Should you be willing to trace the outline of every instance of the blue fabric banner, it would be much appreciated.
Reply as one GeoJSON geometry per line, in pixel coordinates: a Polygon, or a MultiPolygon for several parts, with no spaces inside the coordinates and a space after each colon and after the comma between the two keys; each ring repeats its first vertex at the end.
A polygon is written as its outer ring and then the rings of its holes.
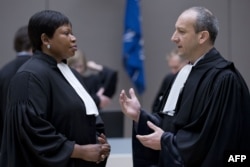
{"type": "Polygon", "coordinates": [[[136,89],[139,94],[141,94],[145,91],[146,85],[145,86],[144,64],[143,41],[142,37],[141,26],[140,2],[140,0],[127,0],[126,5],[125,17],[124,24],[123,48],[123,61],[125,69],[134,84],[136,89]]]}

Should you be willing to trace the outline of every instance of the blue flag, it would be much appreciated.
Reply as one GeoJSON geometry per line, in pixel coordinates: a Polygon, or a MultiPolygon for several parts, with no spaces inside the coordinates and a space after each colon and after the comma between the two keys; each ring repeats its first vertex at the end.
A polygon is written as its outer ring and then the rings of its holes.
{"type": "Polygon", "coordinates": [[[123,47],[123,61],[126,71],[133,82],[138,93],[141,94],[145,91],[146,86],[145,86],[144,65],[143,41],[142,38],[141,25],[140,4],[140,0],[127,0],[124,26],[123,47]]]}

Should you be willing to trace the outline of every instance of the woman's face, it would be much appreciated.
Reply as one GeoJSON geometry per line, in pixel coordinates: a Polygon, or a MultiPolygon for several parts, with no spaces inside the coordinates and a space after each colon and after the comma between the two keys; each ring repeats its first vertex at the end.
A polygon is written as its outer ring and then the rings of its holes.
{"type": "Polygon", "coordinates": [[[49,39],[50,50],[49,48],[48,50],[48,54],[54,57],[57,61],[57,62],[61,62],[64,59],[66,59],[73,56],[74,55],[76,50],[77,50],[76,39],[72,32],[72,28],[71,25],[67,24],[68,25],[64,25],[57,28],[52,38],[49,39]]]}

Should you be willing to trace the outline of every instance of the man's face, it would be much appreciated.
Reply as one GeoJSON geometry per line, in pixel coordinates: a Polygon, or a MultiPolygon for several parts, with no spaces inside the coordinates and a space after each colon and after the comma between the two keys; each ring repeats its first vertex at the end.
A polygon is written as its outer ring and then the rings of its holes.
{"type": "Polygon", "coordinates": [[[180,55],[189,60],[192,60],[195,55],[197,49],[199,45],[198,41],[199,41],[198,35],[195,31],[194,27],[196,19],[196,13],[193,11],[186,11],[180,15],[176,22],[175,27],[176,29],[172,36],[171,40],[175,43],[177,44],[178,51],[180,55]]]}

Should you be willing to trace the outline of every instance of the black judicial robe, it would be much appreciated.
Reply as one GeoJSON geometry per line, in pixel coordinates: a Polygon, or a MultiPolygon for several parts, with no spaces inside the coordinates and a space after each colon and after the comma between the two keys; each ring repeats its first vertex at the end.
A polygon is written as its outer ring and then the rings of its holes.
{"type": "MultiPolygon", "coordinates": [[[[92,115],[86,115],[85,105],[75,91],[65,79],[57,67],[57,63],[53,58],[38,51],[36,51],[30,60],[27,61],[18,71],[11,81],[9,93],[8,106],[6,113],[3,136],[0,164],[1,167],[94,167],[105,166],[106,161],[98,164],[77,159],[70,158],[75,143],[82,145],[89,144],[94,144],[98,141],[96,137],[98,130],[96,126],[96,116],[92,115]]],[[[81,78],[80,74],[74,73],[79,78],[81,78]]]]}
{"type": "Polygon", "coordinates": [[[7,93],[9,85],[11,79],[15,74],[21,65],[27,61],[31,56],[30,54],[25,54],[17,57],[3,66],[0,71],[0,151],[1,149],[1,141],[3,128],[3,124],[5,112],[6,105],[7,93]]]}
{"type": "MultiPolygon", "coordinates": [[[[145,149],[134,136],[133,141],[134,158],[134,166],[137,167],[143,166],[178,167],[223,167],[229,158],[228,154],[250,153],[250,98],[249,91],[245,82],[237,70],[232,63],[225,60],[214,47],[205,56],[192,70],[187,80],[183,90],[177,102],[176,113],[173,117],[166,115],[161,112],[153,115],[143,111],[141,112],[138,124],[133,136],[137,133],[144,135],[152,132],[145,123],[149,120],[161,127],[165,131],[161,138],[161,151],[154,151],[150,149],[145,149]]],[[[162,102],[162,109],[165,104],[170,87],[169,87],[162,102]]]]}

